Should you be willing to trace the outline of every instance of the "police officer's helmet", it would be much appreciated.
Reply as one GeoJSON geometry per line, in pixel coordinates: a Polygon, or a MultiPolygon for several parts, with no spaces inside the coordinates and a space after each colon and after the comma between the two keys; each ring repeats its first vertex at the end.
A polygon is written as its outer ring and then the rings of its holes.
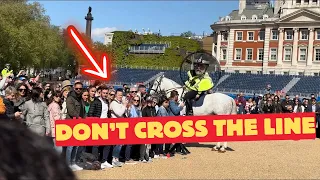
{"type": "Polygon", "coordinates": [[[194,64],[198,64],[209,65],[210,63],[210,62],[204,59],[203,60],[201,56],[199,59],[195,59],[194,62],[194,64]]]}
{"type": "Polygon", "coordinates": [[[6,66],[4,67],[8,67],[12,66],[8,63],[4,65],[6,66]]]}

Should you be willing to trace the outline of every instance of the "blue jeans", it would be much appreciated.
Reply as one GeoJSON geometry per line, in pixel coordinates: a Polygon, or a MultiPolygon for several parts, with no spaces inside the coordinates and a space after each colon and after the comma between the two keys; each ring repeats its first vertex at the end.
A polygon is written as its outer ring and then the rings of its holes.
{"type": "Polygon", "coordinates": [[[126,145],[125,149],[126,147],[125,152],[125,161],[129,161],[131,158],[131,153],[132,145],[126,145]]]}
{"type": "Polygon", "coordinates": [[[112,154],[113,158],[120,158],[120,154],[122,146],[123,145],[116,145],[113,150],[113,153],[112,154]]]}
{"type": "MultiPolygon", "coordinates": [[[[101,162],[103,163],[108,161],[109,153],[110,155],[110,149],[113,147],[109,145],[106,146],[103,146],[102,155],[102,157],[101,162]]],[[[92,150],[92,154],[95,155],[99,160],[100,155],[99,154],[99,146],[93,146],[92,150]]]]}
{"type": "Polygon", "coordinates": [[[72,165],[75,164],[76,160],[77,150],[78,152],[78,146],[68,146],[66,150],[66,160],[68,165],[72,165]]]}
{"type": "Polygon", "coordinates": [[[63,147],[61,146],[56,146],[56,142],[55,139],[53,139],[54,147],[56,151],[60,154],[62,154],[63,150],[63,147]]]}
{"type": "Polygon", "coordinates": [[[79,162],[80,160],[81,155],[84,151],[85,153],[86,147],[84,146],[79,146],[76,153],[76,162],[79,162]]]}

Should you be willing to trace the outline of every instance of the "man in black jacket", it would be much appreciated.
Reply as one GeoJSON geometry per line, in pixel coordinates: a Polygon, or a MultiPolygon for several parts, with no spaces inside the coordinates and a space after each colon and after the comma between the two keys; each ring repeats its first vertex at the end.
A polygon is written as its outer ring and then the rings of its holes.
{"type": "MultiPolygon", "coordinates": [[[[155,107],[157,104],[157,100],[155,98],[149,97],[146,99],[147,105],[147,106],[142,109],[142,117],[153,117],[157,116],[155,107]]],[[[155,145],[151,145],[151,149],[149,153],[147,153],[147,146],[146,144],[142,144],[140,148],[140,156],[139,160],[143,162],[145,162],[149,161],[149,157],[154,157],[154,153],[155,145]]]]}
{"type": "MultiPolygon", "coordinates": [[[[106,86],[102,86],[100,87],[101,91],[101,95],[100,97],[96,97],[95,99],[90,106],[89,112],[88,113],[88,117],[108,118],[110,117],[109,114],[109,108],[108,110],[109,104],[107,99],[109,91],[109,90],[106,86]]],[[[92,155],[93,153],[96,157],[100,157],[99,154],[99,149],[102,149],[102,157],[100,163],[101,161],[101,168],[110,168],[114,167],[109,163],[108,164],[108,159],[110,152],[112,146],[93,146],[92,149],[92,155]]]]}

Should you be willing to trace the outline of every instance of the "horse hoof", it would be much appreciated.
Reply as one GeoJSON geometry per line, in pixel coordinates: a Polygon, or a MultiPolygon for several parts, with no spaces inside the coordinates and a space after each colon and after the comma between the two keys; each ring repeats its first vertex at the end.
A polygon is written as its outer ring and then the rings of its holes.
{"type": "Polygon", "coordinates": [[[220,149],[218,149],[214,147],[213,146],[212,151],[218,151],[220,149]]]}

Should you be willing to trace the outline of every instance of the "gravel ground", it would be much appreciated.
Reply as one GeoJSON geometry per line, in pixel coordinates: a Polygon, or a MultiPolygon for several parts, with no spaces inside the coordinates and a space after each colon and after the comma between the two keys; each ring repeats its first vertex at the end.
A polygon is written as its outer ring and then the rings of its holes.
{"type": "Polygon", "coordinates": [[[186,156],[177,155],[168,159],[156,159],[150,163],[142,163],[134,165],[125,165],[119,168],[106,169],[98,171],[82,171],[76,172],[79,179],[316,179],[320,178],[320,139],[315,140],[293,141],[277,141],[255,142],[231,142],[227,144],[231,149],[225,153],[219,153],[211,150],[213,145],[210,143],[206,143],[189,145],[190,154],[186,156]]]}

